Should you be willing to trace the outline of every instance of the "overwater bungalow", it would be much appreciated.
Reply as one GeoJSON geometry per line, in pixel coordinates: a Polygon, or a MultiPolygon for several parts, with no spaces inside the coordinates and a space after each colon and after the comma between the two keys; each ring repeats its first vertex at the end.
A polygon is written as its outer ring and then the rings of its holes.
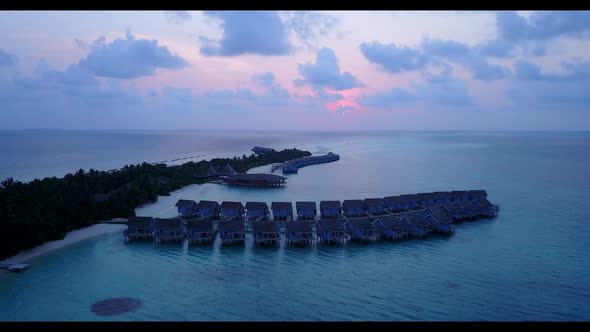
{"type": "Polygon", "coordinates": [[[292,220],[293,218],[293,209],[292,202],[272,202],[271,205],[272,213],[273,211],[274,220],[292,220]]]}
{"type": "Polygon", "coordinates": [[[208,218],[215,219],[219,218],[219,216],[221,212],[221,208],[218,202],[212,201],[201,200],[198,204],[197,207],[198,215],[202,218],[208,218]]]}
{"type": "Polygon", "coordinates": [[[483,199],[487,198],[487,192],[484,190],[470,190],[468,191],[467,192],[467,199],[470,201],[476,200],[483,199]]]}
{"type": "Polygon", "coordinates": [[[197,219],[187,219],[186,222],[186,233],[189,244],[196,243],[212,243],[214,236],[215,232],[213,222],[208,219],[203,220],[197,219]]]}
{"type": "Polygon", "coordinates": [[[339,219],[322,219],[317,221],[316,233],[321,242],[325,241],[329,243],[333,242],[337,242],[341,243],[346,241],[348,239],[348,235],[345,228],[343,220],[339,219]]]}
{"type": "Polygon", "coordinates": [[[452,229],[450,225],[449,224],[441,223],[433,214],[429,214],[429,215],[423,218],[424,222],[424,228],[430,233],[437,233],[442,234],[449,235],[452,233],[452,229]]]}
{"type": "Polygon", "coordinates": [[[399,196],[388,196],[384,198],[384,202],[386,203],[387,207],[387,209],[391,212],[401,212],[405,210],[404,204],[404,200],[399,196]]]}
{"type": "Polygon", "coordinates": [[[352,240],[357,240],[361,242],[361,243],[366,242],[375,241],[377,238],[377,233],[374,226],[373,222],[374,218],[370,218],[355,218],[349,219],[344,222],[345,229],[350,236],[352,240]]]}
{"type": "Polygon", "coordinates": [[[366,213],[366,207],[363,201],[364,200],[344,200],[342,203],[342,210],[344,214],[348,217],[353,217],[364,216],[366,213]]]}
{"type": "Polygon", "coordinates": [[[247,220],[251,220],[264,219],[268,218],[269,213],[269,209],[267,203],[265,202],[246,202],[245,209],[246,207],[246,214],[247,220]]]}
{"type": "Polygon", "coordinates": [[[141,239],[141,240],[152,239],[154,230],[154,223],[155,221],[153,217],[138,217],[134,216],[128,218],[127,225],[127,229],[124,231],[125,241],[129,241],[141,239]]]}
{"type": "Polygon", "coordinates": [[[451,196],[450,192],[442,191],[443,192],[439,191],[440,192],[434,192],[435,202],[438,206],[439,205],[445,204],[451,202],[451,196]]]}
{"type": "Polygon", "coordinates": [[[418,200],[417,202],[420,207],[427,207],[431,206],[435,204],[435,197],[433,193],[417,193],[416,196],[418,200]]]}
{"type": "Polygon", "coordinates": [[[320,204],[320,212],[322,217],[326,218],[330,218],[339,217],[342,212],[342,206],[340,202],[341,201],[321,201],[320,204]]]}
{"type": "Polygon", "coordinates": [[[401,198],[403,208],[406,209],[415,209],[419,208],[418,199],[417,195],[413,194],[403,194],[405,195],[400,195],[400,200],[401,198]]]}
{"type": "Polygon", "coordinates": [[[189,200],[179,199],[175,205],[176,208],[177,206],[177,211],[179,215],[184,216],[182,217],[194,216],[198,214],[198,205],[195,201],[191,200],[189,200]]]}
{"type": "Polygon", "coordinates": [[[364,204],[368,213],[374,215],[378,215],[385,214],[387,211],[387,205],[384,200],[385,199],[379,198],[368,198],[364,200],[364,204]]]}
{"type": "Polygon", "coordinates": [[[453,221],[462,221],[465,216],[465,209],[462,204],[461,204],[457,202],[452,202],[454,203],[448,203],[441,206],[444,210],[445,209],[453,221]]]}
{"type": "Polygon", "coordinates": [[[279,227],[278,223],[271,221],[256,221],[252,223],[252,229],[254,241],[256,245],[272,245],[279,246],[280,240],[279,231],[279,227]]]}
{"type": "Polygon", "coordinates": [[[178,218],[156,218],[154,226],[154,238],[156,242],[177,242],[182,241],[184,237],[185,231],[182,220],[178,218]]]}
{"type": "Polygon", "coordinates": [[[480,210],[480,214],[484,216],[491,217],[495,217],[497,214],[498,207],[490,202],[487,198],[478,198],[477,200],[480,204],[481,205],[480,210]]]}
{"type": "Polygon", "coordinates": [[[241,221],[229,221],[225,220],[218,223],[217,229],[221,240],[223,245],[245,244],[245,224],[241,221]]]}
{"type": "Polygon", "coordinates": [[[230,185],[240,186],[261,187],[280,187],[285,185],[286,181],[285,177],[272,174],[237,174],[226,179],[225,182],[230,185]]]}
{"type": "Polygon", "coordinates": [[[305,245],[313,243],[315,239],[314,239],[312,230],[313,226],[313,222],[305,220],[298,220],[296,221],[291,221],[285,222],[285,230],[286,240],[288,244],[295,245],[305,245]]]}
{"type": "Polygon", "coordinates": [[[452,191],[450,192],[451,196],[451,200],[452,202],[463,203],[467,203],[469,200],[467,195],[467,191],[452,191]]]}
{"type": "Polygon", "coordinates": [[[374,219],[373,224],[378,235],[383,238],[388,239],[398,239],[407,237],[409,235],[411,226],[412,226],[407,219],[401,219],[397,216],[384,216],[374,219]]]}
{"type": "Polygon", "coordinates": [[[424,224],[424,220],[421,218],[419,214],[413,213],[409,213],[400,218],[402,222],[410,225],[410,234],[414,236],[422,237],[429,234],[424,224]]]}
{"type": "Polygon", "coordinates": [[[308,201],[299,201],[297,202],[296,203],[296,207],[298,219],[304,220],[313,219],[314,219],[317,214],[316,207],[316,202],[308,201]]]}
{"type": "Polygon", "coordinates": [[[221,205],[221,218],[224,220],[235,218],[236,219],[242,219],[244,214],[244,207],[242,203],[241,202],[229,201],[223,201],[221,205]]]}

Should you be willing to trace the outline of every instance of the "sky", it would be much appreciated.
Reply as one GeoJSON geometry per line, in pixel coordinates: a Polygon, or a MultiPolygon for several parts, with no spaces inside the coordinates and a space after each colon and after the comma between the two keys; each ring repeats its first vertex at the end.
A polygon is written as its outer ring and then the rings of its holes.
{"type": "Polygon", "coordinates": [[[479,11],[188,11],[1,11],[0,16],[0,129],[178,129],[311,130],[590,130],[590,11],[495,12],[479,11]]]}

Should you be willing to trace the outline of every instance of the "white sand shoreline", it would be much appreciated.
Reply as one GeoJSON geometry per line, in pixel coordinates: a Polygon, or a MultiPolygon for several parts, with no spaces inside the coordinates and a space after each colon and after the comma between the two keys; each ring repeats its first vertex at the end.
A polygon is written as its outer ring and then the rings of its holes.
{"type": "MultiPolygon", "coordinates": [[[[53,251],[85,240],[103,235],[109,234],[122,231],[127,227],[125,224],[117,223],[117,219],[112,221],[107,221],[96,224],[80,229],[69,232],[64,239],[48,242],[31,249],[22,251],[15,255],[0,262],[1,263],[9,264],[20,263],[27,263],[34,258],[48,253],[53,251]]],[[[6,271],[0,269],[0,273],[6,271]]]]}

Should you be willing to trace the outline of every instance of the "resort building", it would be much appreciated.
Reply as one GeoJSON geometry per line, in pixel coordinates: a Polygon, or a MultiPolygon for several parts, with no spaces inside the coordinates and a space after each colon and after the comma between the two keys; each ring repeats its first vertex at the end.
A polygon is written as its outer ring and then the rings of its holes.
{"type": "Polygon", "coordinates": [[[134,216],[128,218],[127,224],[127,228],[124,233],[125,239],[127,241],[135,240],[139,239],[144,240],[153,238],[154,226],[155,221],[153,217],[138,217],[134,216]]]}
{"type": "Polygon", "coordinates": [[[192,216],[197,215],[198,211],[198,206],[196,202],[192,200],[189,200],[179,199],[175,205],[177,209],[178,214],[182,216],[192,216]]]}
{"type": "Polygon", "coordinates": [[[218,202],[212,201],[201,200],[198,204],[197,207],[198,215],[202,218],[208,218],[217,219],[219,216],[221,212],[221,208],[218,202]]]}
{"type": "Polygon", "coordinates": [[[342,210],[345,215],[349,217],[362,216],[366,215],[366,208],[364,202],[361,200],[344,200],[342,203],[342,210]]]}
{"type": "Polygon", "coordinates": [[[212,221],[207,219],[203,220],[193,219],[187,219],[186,222],[186,233],[189,244],[196,243],[212,243],[214,236],[214,226],[212,221]]]}
{"type": "Polygon", "coordinates": [[[156,242],[178,242],[183,240],[184,236],[184,229],[182,220],[178,218],[156,218],[154,226],[154,238],[156,242]]]}
{"type": "Polygon", "coordinates": [[[244,207],[242,203],[241,202],[227,201],[223,201],[221,205],[221,216],[223,220],[225,220],[234,218],[238,219],[242,219],[244,214],[244,207]]]}
{"type": "Polygon", "coordinates": [[[279,231],[279,227],[278,223],[271,221],[256,221],[252,223],[252,228],[254,241],[256,245],[273,245],[278,246],[280,240],[279,231]]]}
{"type": "Polygon", "coordinates": [[[245,209],[246,207],[246,214],[247,220],[251,220],[264,219],[268,218],[269,213],[269,209],[267,203],[265,202],[246,202],[245,209]]]}
{"type": "Polygon", "coordinates": [[[383,214],[387,212],[387,204],[386,204],[384,199],[380,198],[368,198],[364,200],[364,204],[368,213],[374,215],[378,215],[383,214]]]}
{"type": "Polygon", "coordinates": [[[384,198],[384,202],[386,203],[387,207],[387,209],[391,212],[400,212],[405,210],[404,203],[403,199],[399,196],[388,196],[384,198]]]}
{"type": "Polygon", "coordinates": [[[361,243],[365,242],[374,241],[377,239],[377,234],[373,222],[373,218],[353,218],[345,221],[344,224],[346,230],[352,239],[360,241],[361,243]]]}
{"type": "Polygon", "coordinates": [[[313,226],[313,222],[308,221],[304,220],[299,220],[297,221],[291,221],[285,222],[285,231],[286,239],[287,243],[294,245],[305,245],[313,243],[314,239],[312,230],[313,226]]]}
{"type": "Polygon", "coordinates": [[[316,202],[308,201],[304,201],[302,202],[296,202],[296,207],[298,219],[305,220],[310,219],[314,219],[317,214],[316,207],[316,202]]]}
{"type": "Polygon", "coordinates": [[[240,186],[263,187],[278,187],[282,186],[286,184],[286,179],[285,177],[272,174],[237,174],[226,179],[225,182],[230,185],[240,186]]]}
{"type": "Polygon", "coordinates": [[[337,217],[339,217],[342,212],[342,206],[340,202],[341,201],[321,201],[320,204],[320,212],[322,217],[332,218],[337,217]]]}
{"type": "Polygon", "coordinates": [[[293,207],[291,202],[272,202],[271,207],[273,213],[274,219],[275,220],[292,220],[293,218],[293,207]]]}
{"type": "Polygon", "coordinates": [[[340,243],[344,242],[348,239],[348,235],[345,228],[343,220],[335,219],[322,219],[317,221],[316,233],[320,241],[329,243],[336,242],[340,243]]]}
{"type": "Polygon", "coordinates": [[[245,244],[245,224],[241,221],[219,221],[217,228],[223,245],[245,244]]]}

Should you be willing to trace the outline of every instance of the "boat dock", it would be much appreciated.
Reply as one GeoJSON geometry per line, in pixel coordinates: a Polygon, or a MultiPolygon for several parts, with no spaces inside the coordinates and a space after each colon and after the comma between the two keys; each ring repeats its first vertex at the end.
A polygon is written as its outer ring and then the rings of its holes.
{"type": "Polygon", "coordinates": [[[456,231],[452,224],[484,218],[495,218],[500,208],[488,201],[485,190],[424,193],[357,200],[345,200],[343,205],[340,201],[320,201],[320,214],[315,201],[296,202],[294,212],[292,202],[272,202],[270,211],[266,202],[223,202],[220,206],[217,202],[181,200],[183,204],[177,203],[178,216],[174,218],[156,219],[149,217],[141,217],[141,223],[138,222],[139,217],[131,217],[125,235],[127,240],[152,240],[156,242],[178,242],[188,238],[189,243],[211,244],[219,234],[222,244],[245,244],[245,233],[252,233],[256,245],[279,245],[282,235],[288,245],[308,245],[316,243],[344,243],[350,241],[357,241],[364,244],[382,240],[395,240],[411,237],[423,238],[435,234],[450,236],[456,231]]]}

